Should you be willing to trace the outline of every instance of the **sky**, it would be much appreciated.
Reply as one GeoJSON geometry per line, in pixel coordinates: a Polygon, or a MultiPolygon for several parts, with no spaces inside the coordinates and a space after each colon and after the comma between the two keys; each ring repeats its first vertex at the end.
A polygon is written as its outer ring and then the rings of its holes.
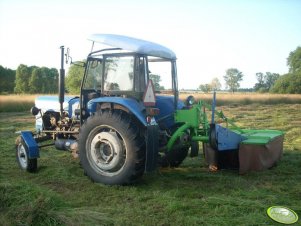
{"type": "Polygon", "coordinates": [[[0,65],[7,68],[16,69],[20,64],[60,68],[60,46],[69,47],[73,60],[84,60],[91,49],[91,42],[87,39],[89,35],[97,33],[126,35],[158,43],[167,47],[174,51],[177,56],[178,77],[180,89],[195,89],[201,84],[210,83],[213,78],[217,77],[225,88],[223,76],[228,68],[236,68],[244,74],[241,88],[252,88],[257,81],[255,74],[259,72],[269,72],[283,74],[289,72],[285,61],[290,52],[301,46],[301,0],[166,0],[106,0],[25,0],[0,0],[0,65]]]}

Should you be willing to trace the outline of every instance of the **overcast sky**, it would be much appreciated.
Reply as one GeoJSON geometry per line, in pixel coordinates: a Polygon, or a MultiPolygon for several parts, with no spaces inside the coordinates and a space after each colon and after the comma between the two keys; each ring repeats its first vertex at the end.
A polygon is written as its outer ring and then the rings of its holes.
{"type": "Polygon", "coordinates": [[[16,69],[21,64],[60,68],[60,52],[59,48],[62,44],[70,48],[73,59],[80,60],[85,59],[90,50],[92,44],[87,39],[90,34],[97,33],[106,33],[126,35],[159,43],[171,49],[176,53],[178,60],[178,66],[179,88],[196,88],[203,83],[209,83],[213,77],[218,77],[224,86],[223,76],[228,68],[236,68],[243,72],[244,79],[240,87],[253,87],[256,82],[255,72],[271,72],[283,74],[289,71],[285,61],[290,52],[301,46],[301,0],[178,0],[152,0],[148,1],[140,0],[86,0],[82,1],[76,0],[69,1],[57,0],[0,0],[0,66],[16,69]]]}

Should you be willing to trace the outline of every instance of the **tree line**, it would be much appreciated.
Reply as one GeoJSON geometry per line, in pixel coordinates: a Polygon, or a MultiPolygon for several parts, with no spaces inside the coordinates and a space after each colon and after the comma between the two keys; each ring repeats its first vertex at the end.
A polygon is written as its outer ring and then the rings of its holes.
{"type": "MultiPolygon", "coordinates": [[[[17,70],[6,68],[0,65],[0,93],[29,93],[33,94],[38,93],[58,93],[58,69],[53,68],[30,66],[22,64],[18,66],[17,70]]],[[[290,52],[287,60],[287,64],[289,68],[288,74],[280,75],[276,73],[268,72],[265,73],[259,72],[255,74],[257,81],[252,90],[259,92],[284,93],[301,93],[301,47],[297,47],[294,51],[290,52]]],[[[79,93],[81,82],[85,68],[74,65],[70,66],[66,79],[66,90],[71,93],[79,93]]],[[[230,68],[225,71],[224,79],[227,89],[231,92],[240,91],[240,82],[243,80],[244,74],[236,68],[230,68]]],[[[221,90],[221,83],[218,78],[214,78],[209,84],[202,84],[197,88],[206,93],[215,90],[221,90]]],[[[160,87],[160,75],[152,75],[152,79],[157,80],[156,86],[160,89],[164,89],[164,87],[160,87]]]]}
{"type": "Polygon", "coordinates": [[[280,77],[277,80],[272,88],[271,92],[278,93],[293,93],[297,94],[297,93],[301,94],[301,47],[297,47],[296,50],[292,51],[289,55],[287,59],[287,64],[289,68],[289,73],[286,74],[280,77]]]}
{"type": "Polygon", "coordinates": [[[14,92],[15,82],[16,75],[16,71],[8,68],[5,68],[0,65],[0,92],[3,93],[12,93],[14,92]]]}
{"type": "Polygon", "coordinates": [[[16,71],[0,66],[0,93],[7,93],[25,94],[29,93],[31,94],[40,93],[47,93],[49,94],[58,92],[58,70],[54,68],[41,67],[33,66],[29,66],[22,64],[18,66],[16,71]]]}
{"type": "MultiPolygon", "coordinates": [[[[289,68],[289,73],[282,75],[275,73],[268,72],[264,73],[260,72],[256,73],[257,82],[254,86],[252,90],[257,92],[266,93],[264,92],[277,93],[287,93],[296,94],[301,93],[301,47],[297,47],[295,51],[291,51],[287,59],[287,64],[289,68]]],[[[225,74],[223,77],[225,81],[226,87],[229,91],[234,92],[241,89],[239,89],[240,83],[243,79],[244,74],[236,68],[231,68],[226,70],[225,74]]],[[[220,90],[221,85],[218,78],[214,78],[211,83],[198,85],[200,86],[197,88],[206,93],[207,93],[213,90],[220,90]],[[215,84],[219,84],[218,86],[215,84]]]]}

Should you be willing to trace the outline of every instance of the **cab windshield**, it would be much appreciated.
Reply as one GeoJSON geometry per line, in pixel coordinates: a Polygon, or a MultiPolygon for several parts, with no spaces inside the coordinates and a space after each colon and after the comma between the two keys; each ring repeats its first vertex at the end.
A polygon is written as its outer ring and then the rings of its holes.
{"type": "Polygon", "coordinates": [[[111,56],[105,58],[105,63],[104,84],[104,88],[103,86],[104,91],[131,91],[133,90],[134,78],[134,56],[127,56],[119,57],[111,56]]]}
{"type": "Polygon", "coordinates": [[[167,59],[142,55],[136,55],[129,53],[125,53],[121,54],[106,54],[102,55],[98,58],[97,56],[88,58],[85,80],[83,84],[83,89],[88,90],[94,90],[105,95],[124,95],[122,93],[141,96],[144,92],[149,78],[152,80],[154,86],[155,92],[164,95],[175,95],[176,85],[176,76],[173,80],[173,74],[175,77],[175,62],[167,59]]]}
{"type": "Polygon", "coordinates": [[[103,69],[102,60],[100,59],[93,59],[88,61],[86,78],[83,85],[83,88],[86,89],[101,90],[102,84],[102,67],[103,69]]]}
{"type": "Polygon", "coordinates": [[[172,65],[171,61],[166,61],[159,59],[154,59],[150,58],[148,62],[149,73],[149,77],[152,81],[156,92],[159,93],[173,94],[172,75],[172,65]]]}

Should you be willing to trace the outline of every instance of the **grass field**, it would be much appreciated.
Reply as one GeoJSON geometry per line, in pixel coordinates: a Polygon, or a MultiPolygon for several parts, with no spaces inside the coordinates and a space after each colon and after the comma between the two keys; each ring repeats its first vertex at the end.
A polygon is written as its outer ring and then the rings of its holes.
{"type": "Polygon", "coordinates": [[[0,95],[0,112],[12,112],[29,111],[29,110],[34,104],[34,100],[36,96],[37,95],[0,95]]]}
{"type": "MultiPolygon", "coordinates": [[[[256,104],[268,105],[281,104],[301,104],[301,95],[299,94],[272,94],[266,93],[268,94],[252,93],[217,93],[217,102],[216,102],[218,106],[228,105],[231,104],[246,105],[255,103],[256,104]]],[[[211,103],[213,94],[209,93],[206,94],[202,93],[180,93],[180,98],[184,100],[187,96],[192,95],[197,99],[195,100],[201,99],[211,103]]]]}
{"type": "Polygon", "coordinates": [[[34,124],[33,116],[26,112],[0,113],[0,225],[163,225],[278,225],[266,216],[267,208],[274,205],[284,205],[296,211],[301,217],[301,120],[300,115],[301,103],[265,105],[256,103],[247,105],[232,104],[221,107],[227,116],[232,117],[241,127],[280,129],[286,131],[283,157],[277,166],[264,172],[254,172],[240,177],[236,171],[221,171],[214,173],[209,173],[202,154],[196,158],[187,158],[179,168],[161,170],[144,176],[140,182],[132,186],[107,186],[93,183],[84,175],[78,160],[72,158],[70,154],[58,151],[51,147],[43,149],[38,163],[39,169],[38,173],[30,174],[20,171],[15,160],[14,141],[16,137],[15,131],[32,129],[34,124]]]}

